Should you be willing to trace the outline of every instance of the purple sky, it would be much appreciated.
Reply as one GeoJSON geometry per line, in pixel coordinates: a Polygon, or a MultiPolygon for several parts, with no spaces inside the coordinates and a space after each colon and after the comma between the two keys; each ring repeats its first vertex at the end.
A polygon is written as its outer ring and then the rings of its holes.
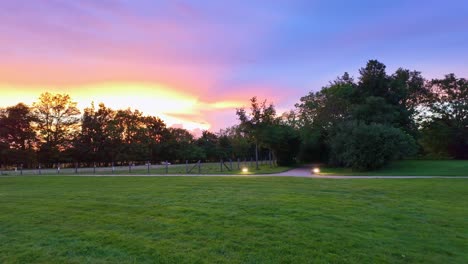
{"type": "Polygon", "coordinates": [[[3,95],[0,106],[11,105],[21,100],[29,103],[45,91],[70,93],[84,107],[92,100],[101,100],[114,107],[131,107],[141,109],[146,113],[161,116],[171,124],[183,124],[187,128],[208,128],[215,130],[236,123],[234,108],[248,103],[248,99],[254,95],[274,101],[279,111],[291,109],[300,97],[312,90],[318,90],[346,70],[355,76],[368,59],[378,59],[386,64],[389,72],[401,67],[422,71],[426,78],[442,77],[446,73],[453,72],[459,76],[468,77],[468,1],[353,1],[326,1],[322,0],[232,1],[82,0],[5,0],[0,2],[0,88],[3,95]],[[117,86],[121,89],[116,96],[108,96],[117,86]],[[159,100],[168,102],[165,107],[157,107],[159,100]]]}

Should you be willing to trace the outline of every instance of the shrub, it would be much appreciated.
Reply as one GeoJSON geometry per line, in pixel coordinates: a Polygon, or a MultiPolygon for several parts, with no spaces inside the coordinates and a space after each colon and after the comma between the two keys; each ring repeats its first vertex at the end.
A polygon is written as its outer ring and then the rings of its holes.
{"type": "Polygon", "coordinates": [[[378,124],[366,124],[354,121],[344,123],[338,126],[334,131],[330,139],[330,162],[334,165],[350,167],[356,170],[369,170],[382,167],[390,161],[412,155],[416,154],[416,144],[413,138],[400,129],[392,127],[388,125],[378,124]]]}

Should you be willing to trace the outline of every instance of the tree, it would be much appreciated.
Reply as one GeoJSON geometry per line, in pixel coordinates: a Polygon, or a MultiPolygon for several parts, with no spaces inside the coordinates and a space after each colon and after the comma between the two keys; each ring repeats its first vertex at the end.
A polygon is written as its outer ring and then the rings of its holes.
{"type": "Polygon", "coordinates": [[[164,135],[165,131],[167,130],[166,125],[160,118],[152,116],[147,116],[143,118],[143,124],[145,128],[145,132],[146,140],[150,150],[151,154],[151,160],[162,160],[163,153],[159,153],[159,146],[162,142],[164,135]]]}
{"type": "Polygon", "coordinates": [[[383,97],[368,96],[362,104],[358,104],[353,106],[352,111],[352,119],[355,120],[361,121],[367,124],[375,123],[384,124],[394,125],[398,125],[399,112],[396,106],[387,103],[383,97]]]}
{"type": "Polygon", "coordinates": [[[394,74],[389,77],[390,82],[389,87],[389,95],[386,99],[387,103],[393,106],[398,113],[396,120],[396,126],[401,128],[414,137],[418,136],[417,116],[423,111],[422,107],[430,94],[430,90],[427,88],[426,81],[422,76],[420,72],[399,68],[394,74]]]}
{"type": "Polygon", "coordinates": [[[420,72],[399,68],[393,75],[387,75],[385,65],[377,60],[369,60],[365,67],[359,70],[360,75],[357,83],[346,73],[317,92],[312,92],[301,98],[300,103],[296,105],[298,116],[298,122],[302,140],[300,154],[300,158],[304,160],[317,159],[323,161],[328,159],[330,148],[330,143],[331,132],[335,130],[337,126],[352,120],[362,122],[366,124],[383,124],[404,130],[407,133],[416,138],[419,134],[417,122],[417,116],[421,113],[430,93],[420,72]],[[318,157],[317,153],[322,153],[318,157]]]}
{"type": "Polygon", "coordinates": [[[18,105],[12,106],[0,111],[0,141],[8,144],[10,148],[19,149],[24,150],[33,148],[33,147],[36,142],[36,136],[32,124],[35,120],[30,108],[26,105],[20,102],[18,105]]]}
{"type": "Polygon", "coordinates": [[[18,105],[8,107],[5,109],[0,109],[0,143],[1,147],[0,155],[2,156],[1,161],[3,163],[20,163],[25,165],[35,163],[35,157],[34,148],[37,142],[36,134],[32,125],[35,120],[30,108],[26,105],[22,103],[16,104],[18,105]]]}
{"type": "Polygon", "coordinates": [[[262,138],[264,139],[265,145],[269,147],[278,161],[278,165],[283,166],[288,166],[293,165],[296,161],[296,157],[298,153],[300,144],[300,137],[298,132],[292,127],[288,126],[284,124],[275,124],[271,126],[270,125],[269,129],[263,131],[262,138]]]}
{"type": "Polygon", "coordinates": [[[430,82],[431,95],[428,101],[429,114],[422,123],[422,128],[423,136],[422,143],[427,151],[438,154],[444,153],[449,156],[464,159],[468,159],[468,80],[462,78],[458,79],[454,74],[449,74],[443,79],[435,79],[430,82]]]}
{"type": "Polygon", "coordinates": [[[202,131],[202,133],[201,137],[196,140],[196,145],[202,149],[205,155],[207,160],[215,161],[220,159],[220,152],[218,147],[219,143],[219,139],[217,135],[208,131],[202,131]]]}
{"type": "Polygon", "coordinates": [[[182,128],[168,128],[165,132],[162,138],[161,143],[159,147],[162,154],[162,158],[172,161],[197,160],[206,158],[205,154],[201,148],[195,144],[195,140],[192,134],[188,131],[182,128]]]}
{"type": "Polygon", "coordinates": [[[360,76],[358,85],[361,98],[364,98],[368,96],[379,96],[385,98],[389,97],[389,79],[386,73],[386,66],[382,63],[376,60],[369,60],[366,67],[359,69],[360,76]]]}
{"type": "Polygon", "coordinates": [[[272,125],[278,123],[278,121],[276,118],[276,111],[274,107],[271,103],[267,105],[266,100],[260,103],[258,101],[256,97],[252,97],[250,101],[251,102],[250,113],[247,113],[244,108],[236,109],[236,113],[240,121],[240,125],[239,126],[243,132],[251,138],[255,145],[255,150],[256,168],[259,169],[258,162],[258,151],[259,145],[262,146],[265,142],[263,137],[262,139],[262,134],[264,134],[264,131],[269,129],[272,125]]]}
{"type": "Polygon", "coordinates": [[[296,104],[296,107],[298,111],[299,125],[302,127],[307,126],[311,126],[322,129],[327,130],[334,126],[337,123],[349,118],[351,106],[357,99],[357,90],[352,78],[346,73],[342,77],[338,77],[335,81],[331,82],[328,86],[324,87],[318,92],[311,92],[307,95],[300,98],[300,103],[296,104]]]}
{"type": "Polygon", "coordinates": [[[318,92],[311,92],[307,95],[301,98],[299,103],[296,105],[298,122],[297,122],[301,139],[299,154],[299,158],[304,161],[321,161],[325,162],[328,158],[328,154],[329,150],[327,142],[330,132],[337,125],[346,120],[352,119],[352,113],[353,105],[359,101],[357,90],[357,86],[347,72],[342,75],[318,92]]]}
{"type": "Polygon", "coordinates": [[[222,146],[228,147],[232,153],[232,157],[241,157],[248,158],[251,154],[255,147],[250,139],[249,139],[238,125],[234,125],[234,126],[223,129],[219,132],[220,140],[219,144],[222,146]],[[226,140],[230,143],[224,142],[226,140]]]}
{"type": "Polygon", "coordinates": [[[48,161],[57,160],[59,157],[59,153],[64,151],[69,148],[74,137],[79,129],[80,113],[76,102],[73,102],[70,96],[65,94],[56,94],[44,93],[39,96],[39,101],[33,104],[33,111],[36,118],[36,123],[42,145],[41,146],[41,155],[48,161]]]}
{"type": "Polygon", "coordinates": [[[120,139],[121,143],[118,149],[117,159],[124,161],[147,160],[150,158],[149,138],[147,137],[146,128],[144,125],[144,118],[143,113],[137,110],[125,109],[127,110],[117,110],[113,121],[114,123],[114,132],[116,132],[115,136],[120,135],[120,139]]]}

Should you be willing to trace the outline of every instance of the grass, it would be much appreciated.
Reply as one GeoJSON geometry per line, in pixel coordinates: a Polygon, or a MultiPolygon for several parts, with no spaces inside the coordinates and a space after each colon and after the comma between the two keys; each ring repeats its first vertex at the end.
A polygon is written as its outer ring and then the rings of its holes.
{"type": "MultiPolygon", "coordinates": [[[[267,162],[263,161],[259,165],[259,169],[255,169],[255,163],[249,162],[241,162],[239,165],[239,169],[237,162],[230,163],[226,162],[221,171],[220,163],[202,163],[199,171],[196,163],[188,164],[189,173],[186,172],[186,164],[177,164],[169,165],[168,168],[167,174],[204,174],[217,175],[221,174],[236,175],[270,174],[283,172],[291,169],[293,167],[281,166],[270,166],[267,162]],[[245,167],[248,168],[248,172],[242,172],[241,169],[245,167]]],[[[113,173],[111,167],[102,168],[104,167],[96,168],[96,172],[93,172],[93,168],[77,168],[77,174],[86,175],[91,175],[95,174],[102,175],[110,175],[114,174],[121,175],[147,175],[145,174],[159,175],[166,174],[166,169],[164,165],[151,165],[149,173],[146,165],[142,165],[130,168],[127,166],[118,166],[113,173]]],[[[63,168],[59,171],[61,175],[72,175],[76,174],[74,168],[63,168]]],[[[2,170],[0,175],[22,175],[19,170],[15,171],[12,169],[8,170],[2,170]]],[[[57,169],[41,169],[41,175],[57,175],[57,169]]],[[[23,175],[38,175],[39,173],[38,169],[31,169],[27,170],[23,170],[23,175]]]]}
{"type": "MultiPolygon", "coordinates": [[[[251,164],[248,162],[243,165],[239,165],[240,169],[237,168],[237,163],[232,163],[232,170],[229,163],[224,163],[227,165],[223,165],[223,169],[220,168],[220,163],[205,163],[201,165],[200,170],[200,174],[204,174],[217,175],[221,174],[234,175],[244,175],[267,174],[278,173],[286,171],[293,167],[279,166],[271,166],[267,164],[259,164],[259,168],[258,171],[255,167],[255,164],[251,164]],[[241,169],[245,167],[248,168],[248,172],[242,172],[241,169]]],[[[172,165],[168,167],[168,174],[187,174],[186,170],[186,166],[182,164],[183,165],[172,165]]],[[[149,174],[165,174],[166,172],[165,167],[158,167],[160,168],[151,169],[149,174]]],[[[198,168],[196,164],[189,164],[188,168],[191,170],[188,174],[199,174],[198,168]]],[[[130,174],[148,174],[147,169],[138,169],[136,170],[132,170],[130,174]]],[[[128,170],[124,170],[122,171],[116,171],[117,174],[129,174],[128,170]]],[[[106,173],[110,175],[110,172],[106,173]]]]}
{"type": "Polygon", "coordinates": [[[343,168],[325,167],[321,168],[321,175],[360,175],[367,176],[365,175],[380,176],[468,176],[468,160],[403,160],[393,162],[381,169],[372,171],[361,172],[352,170],[348,168],[343,168]]]}
{"type": "Polygon", "coordinates": [[[312,263],[466,263],[468,256],[468,179],[450,179],[334,180],[276,177],[0,177],[0,263],[312,263]]]}

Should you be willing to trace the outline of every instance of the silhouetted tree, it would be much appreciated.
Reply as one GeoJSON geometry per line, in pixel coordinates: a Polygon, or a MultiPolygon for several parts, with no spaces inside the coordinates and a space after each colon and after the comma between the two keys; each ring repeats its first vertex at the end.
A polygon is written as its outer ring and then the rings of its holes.
{"type": "Polygon", "coordinates": [[[77,107],[77,103],[72,101],[69,95],[63,94],[56,94],[44,93],[39,96],[39,101],[33,104],[34,113],[41,143],[39,154],[42,161],[49,162],[57,161],[61,158],[60,153],[71,147],[71,144],[79,128],[80,112],[77,107]]]}

